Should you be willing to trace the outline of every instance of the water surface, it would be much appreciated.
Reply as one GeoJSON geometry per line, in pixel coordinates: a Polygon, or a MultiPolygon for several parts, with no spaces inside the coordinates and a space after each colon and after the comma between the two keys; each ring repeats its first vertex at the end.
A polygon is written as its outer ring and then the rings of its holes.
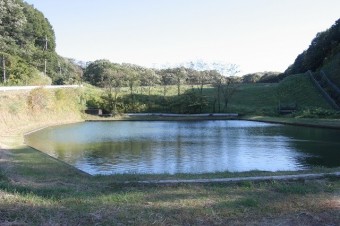
{"type": "Polygon", "coordinates": [[[48,128],[31,134],[26,137],[26,143],[31,146],[91,174],[151,173],[155,174],[162,173],[201,173],[223,171],[237,171],[262,170],[270,171],[287,170],[298,170],[307,169],[316,166],[335,167],[340,166],[340,131],[335,130],[312,128],[290,126],[257,122],[230,120],[231,121],[161,122],[88,122],[48,128]]]}

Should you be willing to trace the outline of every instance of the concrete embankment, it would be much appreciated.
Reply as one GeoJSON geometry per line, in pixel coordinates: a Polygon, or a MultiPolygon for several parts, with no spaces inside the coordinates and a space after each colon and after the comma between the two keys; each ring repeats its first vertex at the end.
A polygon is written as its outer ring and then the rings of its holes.
{"type": "Polygon", "coordinates": [[[72,88],[77,88],[84,87],[81,85],[47,85],[43,86],[1,86],[0,88],[0,92],[18,91],[29,91],[37,88],[52,89],[72,88]]]}

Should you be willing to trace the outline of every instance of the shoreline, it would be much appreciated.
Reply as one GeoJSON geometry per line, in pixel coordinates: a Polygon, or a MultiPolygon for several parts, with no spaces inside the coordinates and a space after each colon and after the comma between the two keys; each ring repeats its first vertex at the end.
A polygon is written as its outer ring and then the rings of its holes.
{"type": "Polygon", "coordinates": [[[297,126],[317,128],[333,129],[340,130],[340,119],[323,119],[315,118],[317,119],[309,118],[288,118],[282,117],[260,116],[236,116],[236,114],[226,114],[223,116],[216,114],[204,114],[200,115],[196,114],[183,116],[184,115],[173,116],[170,114],[153,114],[138,114],[130,115],[126,114],[121,116],[115,117],[106,117],[92,116],[88,116],[83,120],[87,122],[106,121],[196,121],[219,120],[240,120],[261,122],[297,126]]]}
{"type": "Polygon", "coordinates": [[[273,123],[287,125],[306,127],[318,128],[329,129],[340,130],[340,119],[322,119],[302,118],[281,118],[277,117],[259,116],[249,116],[247,117],[243,117],[239,119],[243,120],[260,122],[273,123]]]}

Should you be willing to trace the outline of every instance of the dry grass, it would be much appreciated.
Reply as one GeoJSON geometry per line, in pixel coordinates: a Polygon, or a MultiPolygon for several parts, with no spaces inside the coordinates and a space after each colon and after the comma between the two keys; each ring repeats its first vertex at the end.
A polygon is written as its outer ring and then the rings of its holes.
{"type": "Polygon", "coordinates": [[[23,143],[23,134],[32,130],[46,126],[67,123],[79,121],[83,120],[80,111],[81,104],[78,102],[82,91],[72,90],[58,90],[58,91],[38,89],[31,92],[14,92],[16,93],[8,92],[0,93],[0,144],[9,146],[10,145],[23,143]],[[39,100],[35,99],[32,103],[32,95],[38,96],[39,93],[39,100]]]}

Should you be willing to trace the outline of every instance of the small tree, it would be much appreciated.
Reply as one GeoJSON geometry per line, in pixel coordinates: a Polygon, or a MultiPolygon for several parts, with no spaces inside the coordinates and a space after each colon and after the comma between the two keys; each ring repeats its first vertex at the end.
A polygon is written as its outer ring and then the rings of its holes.
{"type": "Polygon", "coordinates": [[[162,73],[160,79],[161,84],[163,87],[163,96],[164,100],[167,93],[168,86],[172,84],[173,78],[173,74],[171,73],[162,73]]]}
{"type": "Polygon", "coordinates": [[[187,75],[187,73],[184,67],[181,67],[176,69],[176,73],[174,73],[174,75],[176,82],[178,93],[178,97],[181,93],[181,85],[185,79],[187,75]]]}
{"type": "Polygon", "coordinates": [[[214,85],[217,89],[216,95],[217,95],[216,99],[218,104],[218,110],[220,113],[221,109],[221,96],[223,97],[224,101],[224,109],[222,110],[226,111],[228,107],[228,105],[231,99],[234,95],[240,85],[239,80],[235,76],[239,73],[239,69],[238,65],[226,63],[214,63],[210,66],[217,72],[214,77],[214,85]]]}
{"type": "Polygon", "coordinates": [[[104,77],[103,83],[105,83],[101,86],[105,87],[106,91],[106,95],[103,97],[105,106],[106,106],[106,110],[110,111],[111,113],[115,114],[118,112],[117,108],[118,100],[118,96],[121,88],[124,84],[124,79],[123,81],[124,75],[122,69],[115,67],[109,67],[111,68],[106,68],[103,72],[103,79],[104,77]]]}
{"type": "Polygon", "coordinates": [[[224,111],[227,111],[228,105],[230,101],[236,92],[240,85],[240,84],[237,79],[236,79],[232,77],[228,77],[223,81],[225,81],[222,86],[222,90],[224,101],[224,111]]]}
{"type": "Polygon", "coordinates": [[[142,86],[146,86],[148,91],[148,108],[150,111],[151,107],[151,91],[152,87],[159,83],[159,77],[155,72],[154,70],[150,69],[146,69],[142,75],[141,78],[141,84],[142,86]]]}

